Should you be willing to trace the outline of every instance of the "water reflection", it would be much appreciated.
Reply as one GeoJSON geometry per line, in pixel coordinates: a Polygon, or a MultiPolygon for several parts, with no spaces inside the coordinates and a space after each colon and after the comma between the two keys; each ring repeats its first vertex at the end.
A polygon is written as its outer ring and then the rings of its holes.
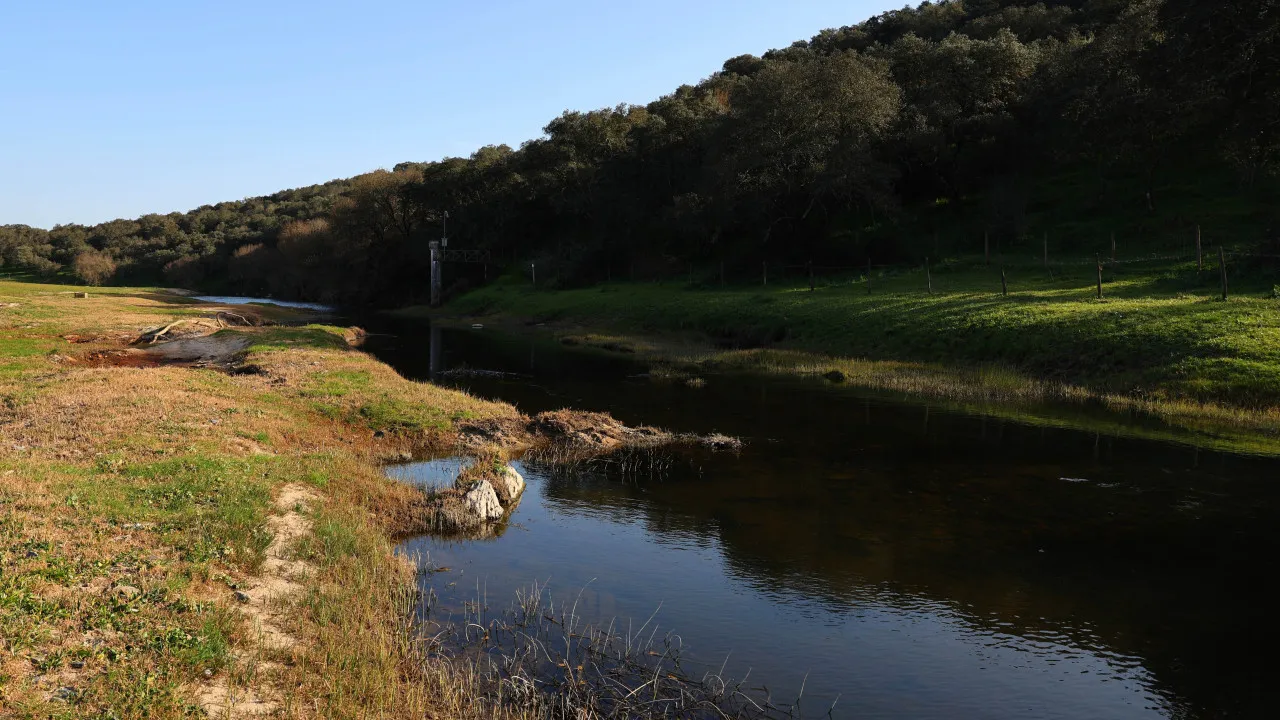
{"type": "Polygon", "coordinates": [[[466,385],[479,394],[513,400],[529,412],[564,405],[609,410],[628,422],[743,435],[751,441],[741,455],[693,454],[675,476],[660,481],[546,474],[539,468],[521,468],[532,483],[504,539],[486,544],[445,544],[422,538],[405,544],[456,570],[434,580],[447,608],[486,590],[492,602],[537,578],[582,601],[597,618],[647,618],[659,604],[662,626],[675,628],[703,661],[718,665],[731,650],[731,669],[768,684],[777,696],[794,695],[803,681],[809,710],[824,709],[839,694],[836,716],[933,717],[1110,717],[1255,715],[1268,707],[1275,623],[1264,593],[1277,509],[1273,461],[955,414],[942,409],[832,392],[812,384],[711,378],[703,390],[639,380],[629,362],[540,349],[533,369],[527,342],[445,330],[434,352],[414,355],[411,342],[372,348],[408,375],[421,374],[424,355],[436,371],[465,365],[536,375],[529,383],[470,378],[466,385]]]}

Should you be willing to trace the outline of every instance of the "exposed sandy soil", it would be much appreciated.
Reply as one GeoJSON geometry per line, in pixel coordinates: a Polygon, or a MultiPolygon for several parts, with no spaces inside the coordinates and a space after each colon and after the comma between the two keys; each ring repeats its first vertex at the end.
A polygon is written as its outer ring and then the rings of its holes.
{"type": "MultiPolygon", "coordinates": [[[[308,563],[292,558],[295,544],[310,532],[311,523],[306,514],[321,500],[311,489],[296,484],[282,487],[274,505],[279,514],[268,518],[267,527],[274,534],[260,575],[248,579],[245,589],[236,591],[239,611],[249,619],[253,628],[251,646],[240,650],[241,656],[250,655],[256,673],[268,676],[280,673],[280,663],[260,657],[265,654],[273,656],[293,651],[299,640],[282,628],[282,616],[287,612],[290,600],[303,590],[305,581],[315,570],[308,563]]],[[[281,699],[272,694],[275,684],[259,682],[247,687],[222,673],[196,690],[195,694],[201,707],[210,718],[225,720],[269,716],[279,708],[281,699]]]]}
{"type": "MultiPolygon", "coordinates": [[[[229,369],[252,342],[250,337],[230,333],[220,333],[211,335],[195,336],[159,343],[146,349],[128,348],[93,351],[80,357],[61,356],[65,364],[81,364],[93,367],[124,367],[143,368],[173,365],[192,367],[215,367],[229,369]]],[[[83,340],[91,343],[96,340],[83,340]]]]}

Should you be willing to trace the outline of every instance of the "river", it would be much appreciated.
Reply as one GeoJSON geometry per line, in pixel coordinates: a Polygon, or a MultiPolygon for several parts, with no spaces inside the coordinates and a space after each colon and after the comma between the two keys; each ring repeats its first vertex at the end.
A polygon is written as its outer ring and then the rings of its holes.
{"type": "MultiPolygon", "coordinates": [[[[1277,635],[1268,577],[1277,548],[1280,499],[1275,460],[1203,450],[1192,445],[1007,420],[920,401],[870,394],[816,380],[709,375],[701,385],[643,377],[647,368],[628,357],[568,349],[542,338],[382,319],[374,323],[366,349],[412,379],[431,379],[514,404],[527,413],[563,407],[607,411],[624,422],[698,433],[723,432],[747,442],[741,453],[700,454],[662,478],[559,474],[519,465],[530,485],[503,534],[484,541],[409,538],[400,551],[450,569],[420,579],[438,617],[480,599],[499,606],[536,580],[595,623],[653,621],[679,634],[688,657],[767,689],[775,700],[793,701],[802,690],[804,714],[854,718],[1128,718],[1249,717],[1270,714],[1277,635]],[[460,367],[511,373],[503,378],[440,374],[460,367]]],[[[452,479],[450,463],[392,467],[391,475],[427,484],[452,479]]]]}

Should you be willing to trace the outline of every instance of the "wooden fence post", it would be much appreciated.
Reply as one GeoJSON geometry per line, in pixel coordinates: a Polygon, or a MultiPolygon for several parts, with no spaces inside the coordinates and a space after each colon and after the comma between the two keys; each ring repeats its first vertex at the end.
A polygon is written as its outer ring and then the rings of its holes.
{"type": "Polygon", "coordinates": [[[1006,271],[1004,266],[1002,266],[1001,269],[1002,295],[1006,298],[1008,294],[1007,281],[1006,271]]]}
{"type": "Polygon", "coordinates": [[[1200,226],[1197,224],[1196,231],[1196,245],[1197,265],[1198,273],[1203,272],[1203,258],[1200,226]]]}
{"type": "Polygon", "coordinates": [[[933,288],[932,284],[930,267],[929,263],[929,259],[927,256],[925,259],[925,268],[928,292],[931,296],[933,293],[933,288]]]}
{"type": "Polygon", "coordinates": [[[1101,300],[1103,297],[1102,282],[1103,284],[1103,267],[1099,256],[1097,259],[1097,299],[1101,300]]]}
{"type": "Polygon", "coordinates": [[[1222,298],[1225,302],[1228,298],[1228,279],[1225,261],[1225,254],[1223,248],[1219,245],[1220,272],[1221,276],[1222,298]]]}

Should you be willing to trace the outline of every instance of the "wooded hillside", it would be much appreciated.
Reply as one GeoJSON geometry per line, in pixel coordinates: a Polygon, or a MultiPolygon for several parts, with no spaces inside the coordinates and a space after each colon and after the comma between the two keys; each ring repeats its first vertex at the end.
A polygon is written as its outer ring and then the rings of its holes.
{"type": "MultiPolygon", "coordinates": [[[[643,106],[565,112],[520,149],[490,145],[465,158],[419,163],[263,197],[88,227],[0,227],[0,271],[75,272],[88,282],[162,283],[348,303],[405,304],[423,299],[429,241],[440,237],[446,210],[451,247],[488,250],[495,266],[520,269],[536,260],[540,284],[577,285],[609,279],[663,277],[726,267],[730,277],[758,277],[761,263],[882,264],[981,252],[984,234],[1003,252],[1034,251],[1048,232],[1055,253],[1093,254],[1116,232],[1128,246],[1162,247],[1203,226],[1221,243],[1273,243],[1280,162],[1280,0],[1047,0],[954,0],[894,11],[762,55],[730,58],[719,72],[643,106]]],[[[458,269],[463,288],[481,276],[458,269]]]]}

